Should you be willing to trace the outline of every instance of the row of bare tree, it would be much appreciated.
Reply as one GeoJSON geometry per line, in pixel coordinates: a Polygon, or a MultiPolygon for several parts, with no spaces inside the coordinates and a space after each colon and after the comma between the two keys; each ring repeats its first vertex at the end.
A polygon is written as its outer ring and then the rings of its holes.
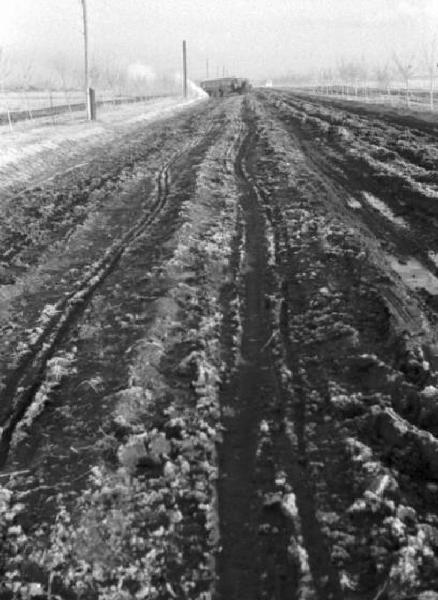
{"type": "Polygon", "coordinates": [[[363,61],[341,60],[335,69],[325,69],[320,72],[318,78],[320,88],[329,92],[334,90],[346,95],[370,95],[373,91],[386,94],[388,98],[402,89],[406,104],[410,106],[412,86],[415,80],[421,79],[421,85],[417,87],[424,88],[424,84],[427,80],[427,87],[430,109],[434,111],[436,99],[435,95],[436,83],[438,76],[438,47],[437,38],[433,38],[431,42],[423,47],[422,52],[418,53],[399,54],[394,52],[390,60],[381,65],[370,67],[363,61]]]}
{"type": "MultiPolygon", "coordinates": [[[[5,92],[55,91],[67,93],[82,90],[84,85],[84,74],[82,62],[61,54],[41,62],[34,61],[26,58],[18,58],[7,54],[0,46],[0,91],[5,92]]],[[[172,92],[174,88],[179,90],[181,84],[176,81],[174,73],[163,73],[158,76],[151,76],[152,69],[142,66],[144,74],[138,68],[132,72],[129,64],[116,57],[107,57],[92,60],[89,69],[90,86],[101,92],[108,92],[113,96],[146,95],[150,92],[159,90],[172,92]]]]}
{"type": "MultiPolygon", "coordinates": [[[[29,90],[52,90],[56,91],[79,90],[83,88],[83,70],[82,65],[71,60],[67,56],[59,55],[47,61],[43,64],[36,63],[29,59],[9,57],[0,46],[0,85],[2,90],[16,91],[29,90]]],[[[90,76],[93,86],[108,89],[121,92],[126,86],[127,80],[126,66],[117,60],[106,59],[101,61],[95,61],[90,68],[90,76]]]]}
{"type": "MultiPolygon", "coordinates": [[[[37,110],[63,105],[69,112],[73,112],[74,105],[82,102],[82,92],[84,84],[84,73],[82,64],[65,55],[59,55],[43,62],[11,56],[0,47],[0,115],[7,115],[10,129],[12,130],[16,112],[24,113],[28,119],[33,119],[37,110]]],[[[92,61],[89,70],[90,86],[96,89],[97,101],[116,102],[153,95],[171,95],[179,93],[181,85],[173,73],[156,76],[152,69],[144,65],[129,65],[116,58],[105,57],[104,59],[92,61]]]]}

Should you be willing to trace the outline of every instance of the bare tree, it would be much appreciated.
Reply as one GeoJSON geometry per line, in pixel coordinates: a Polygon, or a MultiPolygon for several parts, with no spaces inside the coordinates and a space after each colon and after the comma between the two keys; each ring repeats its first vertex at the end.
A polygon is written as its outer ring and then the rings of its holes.
{"type": "Polygon", "coordinates": [[[410,81],[413,75],[415,69],[414,62],[414,56],[412,55],[408,57],[401,57],[395,53],[393,55],[393,60],[400,75],[404,83],[405,89],[405,95],[406,103],[409,108],[410,104],[410,95],[409,93],[410,81]]]}
{"type": "Polygon", "coordinates": [[[355,94],[357,98],[358,94],[358,89],[360,86],[363,90],[363,94],[367,97],[367,85],[368,69],[365,63],[364,59],[354,64],[355,90],[355,94]]]}
{"type": "Polygon", "coordinates": [[[332,69],[328,68],[326,69],[322,69],[320,72],[319,76],[322,88],[323,92],[325,86],[326,93],[329,94],[333,87],[333,82],[334,78],[332,69]]]}
{"type": "Polygon", "coordinates": [[[12,122],[9,104],[7,97],[6,90],[6,84],[11,73],[11,67],[9,58],[6,55],[4,50],[0,45],[0,88],[5,101],[8,120],[10,130],[12,130],[12,122]]]}
{"type": "Polygon", "coordinates": [[[349,64],[342,59],[338,66],[337,70],[339,75],[342,93],[345,95],[348,95],[348,85],[347,85],[350,81],[350,69],[349,64]]]}
{"type": "Polygon", "coordinates": [[[89,74],[90,84],[93,87],[97,87],[101,84],[103,77],[103,73],[101,68],[97,62],[93,62],[89,70],[89,74]]]}
{"type": "Polygon", "coordinates": [[[392,72],[391,67],[387,64],[376,68],[375,71],[375,76],[378,86],[384,90],[387,95],[390,100],[391,98],[391,91],[390,87],[392,79],[392,72]]]}
{"type": "MultiPolygon", "coordinates": [[[[53,98],[53,91],[56,86],[57,82],[56,80],[56,76],[52,68],[47,68],[43,70],[41,78],[41,84],[44,90],[46,90],[48,94],[48,100],[50,109],[53,109],[54,105],[53,98]]],[[[55,114],[51,110],[51,116],[52,124],[56,123],[55,114]]]]}
{"type": "Polygon", "coordinates": [[[62,54],[60,54],[50,62],[58,80],[58,85],[64,94],[65,100],[70,112],[72,112],[69,90],[69,81],[71,74],[71,66],[66,56],[62,54]]]}
{"type": "Polygon", "coordinates": [[[102,70],[102,83],[105,89],[115,91],[117,84],[118,79],[116,65],[114,61],[106,60],[103,65],[102,70]]]}
{"type": "Polygon", "coordinates": [[[367,75],[367,70],[364,62],[348,61],[342,60],[338,66],[338,72],[345,94],[347,89],[353,90],[354,96],[358,98],[360,86],[364,87],[367,75]]]}
{"type": "Polygon", "coordinates": [[[0,79],[2,87],[2,90],[4,90],[6,85],[7,80],[11,72],[10,60],[8,58],[3,48],[0,45],[0,79]]]}
{"type": "Polygon", "coordinates": [[[434,93],[438,64],[438,57],[437,38],[435,34],[429,44],[425,44],[423,48],[423,59],[424,65],[427,71],[429,80],[429,94],[430,110],[433,111],[434,109],[434,93]]]}
{"type": "Polygon", "coordinates": [[[22,86],[25,99],[26,109],[30,119],[32,120],[33,116],[31,108],[29,102],[29,92],[31,88],[32,80],[34,71],[34,67],[31,61],[25,61],[21,67],[21,76],[20,78],[22,86]]]}
{"type": "Polygon", "coordinates": [[[123,96],[123,92],[126,85],[126,70],[124,66],[119,62],[114,62],[111,68],[108,72],[107,77],[110,77],[109,81],[111,86],[119,97],[123,96]]]}

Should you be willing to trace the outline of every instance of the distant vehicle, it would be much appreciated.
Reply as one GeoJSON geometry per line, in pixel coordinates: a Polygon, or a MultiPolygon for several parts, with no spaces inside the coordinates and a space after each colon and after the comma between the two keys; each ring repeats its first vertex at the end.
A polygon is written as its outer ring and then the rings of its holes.
{"type": "Polygon", "coordinates": [[[251,86],[248,79],[233,77],[226,77],[217,79],[202,81],[200,85],[203,90],[209,94],[209,96],[219,97],[237,94],[243,94],[247,92],[251,89],[251,86]]]}

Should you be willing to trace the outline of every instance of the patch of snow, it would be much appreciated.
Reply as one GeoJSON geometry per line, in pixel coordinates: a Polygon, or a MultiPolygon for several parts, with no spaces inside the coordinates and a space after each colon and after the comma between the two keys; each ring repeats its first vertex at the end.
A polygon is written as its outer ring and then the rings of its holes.
{"type": "Polygon", "coordinates": [[[348,206],[353,209],[361,209],[362,207],[362,205],[357,199],[353,198],[348,198],[347,201],[348,206]]]}
{"type": "Polygon", "coordinates": [[[294,493],[290,493],[285,495],[283,499],[282,506],[284,513],[292,519],[296,519],[298,516],[298,509],[296,503],[296,498],[294,493]]]}
{"type": "Polygon", "coordinates": [[[204,100],[198,95],[189,99],[174,97],[157,98],[151,101],[116,106],[109,106],[99,110],[97,121],[87,122],[81,112],[59,116],[55,124],[51,119],[42,118],[31,122],[27,121],[16,123],[12,132],[5,126],[0,126],[0,174],[4,175],[5,183],[20,177],[20,171],[24,168],[29,176],[34,169],[42,170],[38,160],[46,165],[48,156],[58,155],[62,152],[69,154],[80,153],[82,146],[90,146],[111,140],[130,126],[140,122],[146,123],[168,117],[204,100]]]}
{"type": "Polygon", "coordinates": [[[397,217],[390,208],[381,200],[372,194],[364,191],[362,194],[364,198],[370,205],[381,213],[385,217],[400,227],[405,228],[409,227],[405,220],[401,217],[397,217]]]}
{"type": "Polygon", "coordinates": [[[438,278],[434,275],[415,258],[408,258],[405,263],[401,263],[397,257],[390,255],[388,257],[392,269],[397,272],[407,286],[412,289],[417,290],[423,288],[431,294],[434,295],[438,295],[438,278]]]}

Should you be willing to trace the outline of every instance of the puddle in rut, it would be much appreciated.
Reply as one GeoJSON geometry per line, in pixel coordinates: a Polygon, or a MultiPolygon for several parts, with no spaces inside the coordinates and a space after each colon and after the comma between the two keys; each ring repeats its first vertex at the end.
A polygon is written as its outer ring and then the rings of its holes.
{"type": "Polygon", "coordinates": [[[390,208],[381,200],[372,194],[364,191],[363,190],[362,194],[364,198],[370,205],[381,213],[385,217],[390,220],[395,224],[399,226],[404,228],[408,228],[408,225],[405,220],[401,217],[396,216],[390,208]]]}
{"type": "Polygon", "coordinates": [[[413,258],[408,258],[402,265],[397,257],[388,254],[388,258],[392,269],[398,273],[404,282],[409,288],[414,289],[424,288],[428,292],[433,295],[438,295],[438,278],[434,275],[417,260],[413,258]]]}

